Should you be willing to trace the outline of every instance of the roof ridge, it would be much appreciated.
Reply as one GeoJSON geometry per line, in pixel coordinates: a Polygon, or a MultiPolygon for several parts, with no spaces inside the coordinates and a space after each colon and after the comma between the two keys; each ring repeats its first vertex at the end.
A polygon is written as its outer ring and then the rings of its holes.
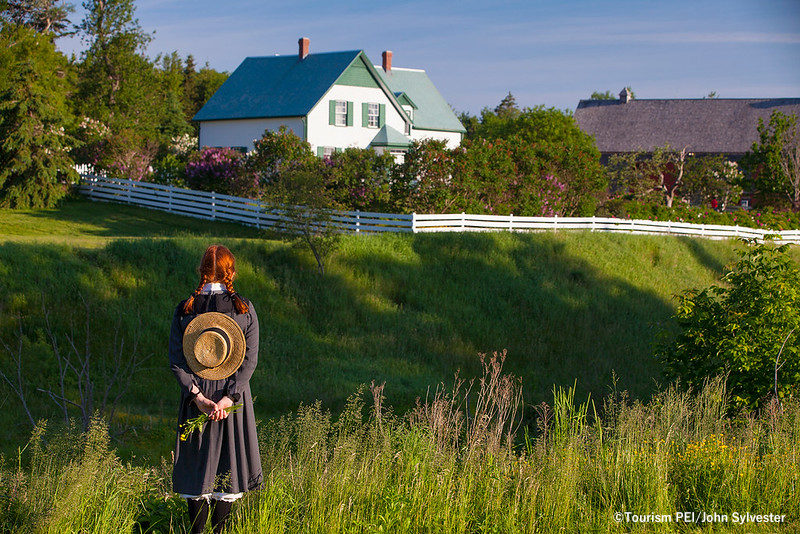
{"type": "MultiPolygon", "coordinates": [[[[391,71],[395,71],[418,72],[426,72],[425,69],[409,68],[398,67],[392,66],[391,71]]],[[[378,69],[383,69],[382,65],[376,64],[372,65],[378,69]]]]}
{"type": "MultiPolygon", "coordinates": [[[[343,55],[358,54],[364,51],[362,50],[346,50],[344,51],[338,51],[318,52],[310,53],[305,57],[327,55],[332,55],[336,54],[343,55]]],[[[293,54],[282,54],[266,55],[250,56],[246,56],[245,59],[261,59],[284,58],[298,58],[297,52],[293,54]]]]}

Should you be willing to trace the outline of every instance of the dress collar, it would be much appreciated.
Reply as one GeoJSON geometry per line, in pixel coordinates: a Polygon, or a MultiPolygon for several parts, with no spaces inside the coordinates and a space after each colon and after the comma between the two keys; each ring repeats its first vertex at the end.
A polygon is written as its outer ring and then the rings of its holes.
{"type": "Polygon", "coordinates": [[[201,294],[208,294],[222,292],[226,291],[226,287],[221,283],[206,283],[201,290],[201,294]]]}

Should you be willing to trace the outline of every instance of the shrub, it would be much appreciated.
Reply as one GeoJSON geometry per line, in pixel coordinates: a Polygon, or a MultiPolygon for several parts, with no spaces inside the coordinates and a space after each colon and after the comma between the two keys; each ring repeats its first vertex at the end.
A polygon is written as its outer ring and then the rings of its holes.
{"type": "Polygon", "coordinates": [[[279,181],[283,173],[291,170],[304,169],[318,169],[319,161],[312,152],[309,143],[302,140],[283,125],[278,131],[265,131],[261,139],[255,141],[253,150],[247,156],[247,167],[253,178],[256,197],[264,194],[265,190],[279,181]]]}
{"type": "Polygon", "coordinates": [[[365,149],[349,148],[341,152],[334,153],[326,162],[325,170],[329,173],[334,196],[339,203],[347,209],[377,212],[386,212],[391,210],[395,207],[391,201],[391,187],[394,164],[394,157],[389,153],[378,154],[371,148],[365,149]]]}
{"type": "Polygon", "coordinates": [[[788,254],[789,245],[779,246],[748,242],[748,247],[739,253],[740,259],[722,278],[723,286],[712,286],[702,290],[689,289],[680,297],[675,317],[681,331],[674,340],[659,350],[668,375],[691,387],[700,387],[709,377],[726,374],[735,405],[753,407],[772,394],[783,397],[792,392],[800,381],[800,271],[788,254]]]}
{"type": "Polygon", "coordinates": [[[192,155],[186,165],[186,178],[187,184],[190,188],[207,191],[212,191],[223,194],[238,195],[248,192],[247,174],[243,168],[243,157],[241,153],[231,148],[206,148],[192,155]]]}

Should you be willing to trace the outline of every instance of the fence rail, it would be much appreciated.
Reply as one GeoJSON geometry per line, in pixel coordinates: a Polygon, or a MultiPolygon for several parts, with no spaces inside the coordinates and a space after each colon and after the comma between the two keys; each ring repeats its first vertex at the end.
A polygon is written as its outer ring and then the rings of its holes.
{"type": "MultiPolygon", "coordinates": [[[[375,233],[382,232],[415,232],[540,231],[575,230],[692,236],[715,239],[736,238],[751,238],[761,240],[768,235],[775,235],[777,242],[800,244],[800,230],[776,231],[736,226],[702,225],[687,223],[593,217],[535,217],[458,214],[390,214],[354,211],[335,211],[330,222],[342,231],[375,233]]],[[[95,201],[121,202],[198,218],[233,222],[261,228],[282,228],[288,220],[284,211],[267,203],[251,199],[148,183],[84,175],[79,187],[81,193],[95,201]]]]}

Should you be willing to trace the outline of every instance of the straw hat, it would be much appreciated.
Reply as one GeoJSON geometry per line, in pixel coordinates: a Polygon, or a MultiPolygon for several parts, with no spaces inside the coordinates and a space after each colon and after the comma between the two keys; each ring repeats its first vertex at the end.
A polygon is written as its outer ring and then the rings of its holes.
{"type": "Polygon", "coordinates": [[[202,378],[212,380],[220,380],[231,376],[241,365],[244,359],[245,351],[245,337],[241,328],[230,316],[217,312],[207,312],[198,315],[187,325],[183,337],[183,352],[188,365],[195,374],[202,378]]]}

